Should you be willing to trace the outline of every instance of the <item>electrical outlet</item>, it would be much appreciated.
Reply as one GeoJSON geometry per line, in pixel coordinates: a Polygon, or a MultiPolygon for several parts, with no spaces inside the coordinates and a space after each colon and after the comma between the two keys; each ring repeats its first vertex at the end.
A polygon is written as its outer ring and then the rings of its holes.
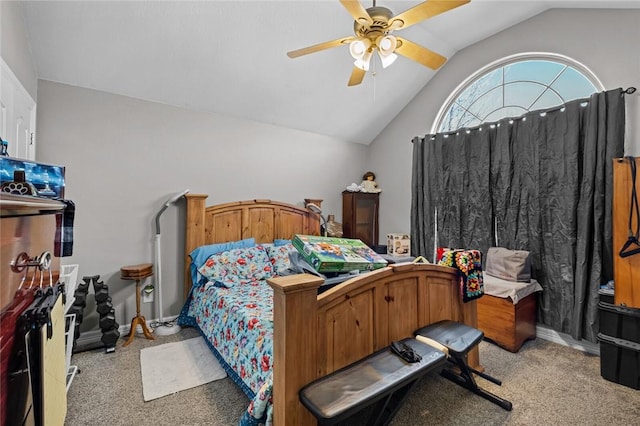
{"type": "Polygon", "coordinates": [[[145,286],[142,291],[142,299],[143,303],[149,303],[153,302],[154,298],[155,287],[151,284],[145,286]]]}

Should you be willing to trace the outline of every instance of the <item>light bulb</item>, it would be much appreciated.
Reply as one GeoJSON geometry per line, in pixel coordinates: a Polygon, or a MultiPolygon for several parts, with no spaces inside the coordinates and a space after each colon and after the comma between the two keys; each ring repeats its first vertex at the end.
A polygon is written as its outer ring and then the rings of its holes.
{"type": "Polygon", "coordinates": [[[391,49],[392,48],[392,44],[390,39],[387,37],[383,37],[380,44],[380,48],[384,51],[387,51],[391,49]]]}
{"type": "Polygon", "coordinates": [[[381,56],[385,56],[393,54],[397,46],[397,39],[393,36],[382,36],[377,38],[376,43],[378,47],[378,50],[381,56]]]}
{"type": "Polygon", "coordinates": [[[361,41],[357,40],[357,41],[352,42],[350,46],[350,52],[353,57],[357,57],[361,56],[364,52],[364,45],[361,41]]]}
{"type": "Polygon", "coordinates": [[[350,43],[349,49],[351,56],[355,59],[362,59],[364,55],[365,55],[371,44],[371,42],[367,39],[359,39],[361,40],[356,40],[350,43]]]}

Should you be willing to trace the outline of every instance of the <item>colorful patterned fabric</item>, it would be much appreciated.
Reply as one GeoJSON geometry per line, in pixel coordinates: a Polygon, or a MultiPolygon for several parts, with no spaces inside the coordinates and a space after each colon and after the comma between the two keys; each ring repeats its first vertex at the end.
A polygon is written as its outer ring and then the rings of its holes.
{"type": "Polygon", "coordinates": [[[220,243],[200,246],[192,251],[190,255],[192,263],[199,269],[211,255],[218,254],[228,250],[252,247],[256,245],[255,238],[250,238],[242,240],[222,243],[220,243]]]}
{"type": "Polygon", "coordinates": [[[272,424],[272,391],[273,291],[264,280],[238,284],[230,288],[219,287],[210,283],[204,286],[193,289],[178,319],[178,324],[196,326],[204,336],[216,356],[232,379],[238,384],[251,400],[250,404],[239,424],[243,425],[272,424]]]}
{"type": "Polygon", "coordinates": [[[290,243],[284,245],[274,246],[267,247],[267,252],[275,274],[277,275],[281,275],[290,268],[291,265],[289,257],[289,253],[296,250],[294,246],[290,243]]]}
{"type": "Polygon", "coordinates": [[[460,288],[460,295],[464,303],[474,300],[480,297],[484,294],[484,290],[482,270],[482,253],[478,250],[468,250],[458,249],[438,248],[437,253],[438,264],[455,268],[458,272],[460,288]]]}
{"type": "Polygon", "coordinates": [[[269,278],[273,276],[273,268],[266,251],[260,244],[253,247],[233,249],[216,254],[210,256],[198,270],[198,272],[209,280],[220,284],[225,287],[230,288],[237,284],[246,284],[269,278]]]}

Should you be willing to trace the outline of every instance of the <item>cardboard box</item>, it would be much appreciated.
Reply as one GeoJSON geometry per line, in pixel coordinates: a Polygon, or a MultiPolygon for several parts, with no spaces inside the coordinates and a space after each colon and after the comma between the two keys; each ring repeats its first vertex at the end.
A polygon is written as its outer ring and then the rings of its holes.
{"type": "Polygon", "coordinates": [[[387,254],[395,256],[406,256],[410,255],[410,250],[411,246],[410,241],[410,236],[406,234],[387,234],[387,254]]]}
{"type": "Polygon", "coordinates": [[[292,241],[293,245],[307,262],[313,266],[318,272],[339,272],[355,270],[366,271],[377,269],[387,265],[387,261],[360,240],[334,237],[326,237],[303,235],[295,235],[292,241]]]}

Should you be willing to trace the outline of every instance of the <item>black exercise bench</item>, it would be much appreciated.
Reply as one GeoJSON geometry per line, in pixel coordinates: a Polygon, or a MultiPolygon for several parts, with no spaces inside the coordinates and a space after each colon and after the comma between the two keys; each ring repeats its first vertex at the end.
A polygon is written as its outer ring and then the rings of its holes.
{"type": "Polygon", "coordinates": [[[476,374],[499,385],[500,381],[486,374],[473,369],[467,364],[467,353],[483,339],[482,331],[457,322],[445,320],[423,327],[415,332],[416,339],[403,339],[399,345],[408,345],[407,351],[400,350],[395,342],[396,355],[389,346],[365,358],[314,381],[302,388],[299,393],[300,401],[317,418],[320,425],[332,425],[345,420],[365,408],[371,407],[367,425],[388,425],[406,399],[412,389],[424,375],[431,371],[442,367],[441,375],[509,411],[513,408],[511,403],[477,386],[472,374],[476,374]],[[447,361],[456,368],[446,368],[447,361]],[[414,361],[408,363],[404,358],[414,361]]]}
{"type": "Polygon", "coordinates": [[[473,373],[500,386],[501,381],[489,375],[471,368],[467,363],[467,353],[482,340],[484,335],[482,331],[460,323],[448,320],[444,320],[424,327],[415,332],[416,339],[432,346],[438,347],[447,354],[447,359],[454,368],[446,368],[441,371],[442,376],[509,411],[512,411],[512,403],[479,387],[473,376],[473,373]]]}
{"type": "Polygon", "coordinates": [[[308,384],[299,391],[299,396],[302,403],[318,420],[320,425],[332,425],[345,420],[365,408],[372,406],[367,425],[387,425],[402,405],[411,390],[424,375],[446,363],[446,356],[442,351],[413,339],[405,339],[401,342],[409,345],[422,359],[417,362],[410,363],[394,353],[387,347],[356,362],[308,384]]]}

